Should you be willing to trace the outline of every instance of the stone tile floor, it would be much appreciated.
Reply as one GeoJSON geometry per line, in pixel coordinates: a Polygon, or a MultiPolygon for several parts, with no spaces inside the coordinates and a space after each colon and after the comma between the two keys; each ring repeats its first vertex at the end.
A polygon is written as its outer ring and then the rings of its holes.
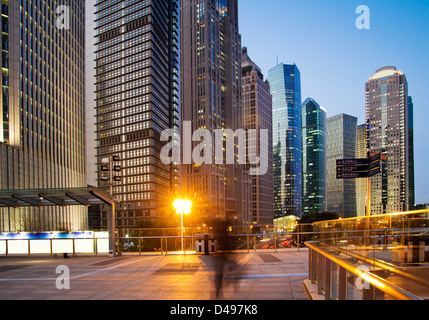
{"type": "Polygon", "coordinates": [[[248,252],[229,255],[213,255],[207,256],[192,254],[188,255],[124,256],[113,258],[105,256],[76,256],[66,260],[61,257],[0,257],[0,300],[170,300],[310,300],[310,298],[302,281],[307,278],[308,266],[308,249],[290,249],[276,252],[248,252]],[[65,284],[62,278],[67,274],[56,273],[58,266],[67,266],[70,273],[69,281],[70,289],[57,290],[57,284],[65,284]],[[215,291],[218,286],[218,295],[215,291]],[[216,281],[222,278],[222,282],[216,281]]]}

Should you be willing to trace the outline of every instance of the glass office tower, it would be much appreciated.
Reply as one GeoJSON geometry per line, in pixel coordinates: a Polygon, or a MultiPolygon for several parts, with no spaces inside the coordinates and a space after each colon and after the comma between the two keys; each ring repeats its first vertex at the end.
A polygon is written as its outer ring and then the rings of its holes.
{"type": "MultiPolygon", "coordinates": [[[[96,127],[97,157],[93,166],[87,169],[98,171],[99,186],[109,191],[109,185],[99,181],[109,173],[100,172],[100,164],[103,159],[121,158],[116,164],[121,166],[121,180],[113,184],[113,195],[119,198],[120,203],[117,207],[117,227],[135,227],[144,219],[174,219],[175,213],[171,205],[179,186],[179,171],[178,164],[165,165],[161,162],[160,152],[165,143],[161,143],[161,132],[166,129],[179,129],[180,111],[179,1],[169,0],[120,1],[114,0],[96,2],[96,100],[96,127]]],[[[107,226],[107,211],[101,211],[102,227],[107,226]]]]}
{"type": "Polygon", "coordinates": [[[327,210],[327,129],[326,110],[322,107],[312,98],[307,98],[303,104],[302,111],[302,131],[303,153],[303,212],[308,214],[322,212],[327,210]]]}
{"type": "Polygon", "coordinates": [[[340,114],[327,119],[327,162],[328,166],[327,183],[328,187],[327,198],[327,208],[329,212],[335,212],[344,218],[356,217],[356,179],[350,179],[344,180],[336,178],[336,160],[343,159],[355,159],[356,157],[357,118],[346,114],[340,114]]]}
{"type": "Polygon", "coordinates": [[[408,130],[409,140],[408,147],[409,159],[408,163],[409,171],[409,196],[408,194],[409,201],[409,205],[408,210],[414,210],[415,206],[415,181],[414,158],[414,106],[413,101],[411,96],[408,96],[408,130]]]}
{"type": "Polygon", "coordinates": [[[274,149],[273,153],[274,181],[274,217],[277,218],[293,215],[301,218],[302,212],[302,151],[301,120],[302,116],[301,109],[301,85],[300,72],[298,68],[295,64],[291,65],[281,63],[269,71],[268,80],[270,84],[273,104],[273,143],[274,149]]]}
{"type": "MultiPolygon", "coordinates": [[[[86,187],[85,172],[84,47],[84,22],[85,2],[80,0],[69,0],[63,9],[57,1],[49,0],[41,2],[32,0],[22,1],[1,1],[1,54],[2,68],[0,108],[1,125],[0,132],[0,188],[6,190],[86,187]]],[[[18,232],[23,231],[69,231],[84,230],[88,227],[87,209],[83,207],[69,208],[54,207],[40,208],[0,209],[0,231],[18,232]]]]}
{"type": "MultiPolygon", "coordinates": [[[[366,208],[367,202],[366,198],[367,188],[367,179],[361,178],[356,179],[356,202],[357,216],[366,216],[366,208]]],[[[358,159],[367,157],[367,141],[366,130],[367,132],[366,124],[362,124],[357,127],[356,153],[356,156],[358,159]]]]}

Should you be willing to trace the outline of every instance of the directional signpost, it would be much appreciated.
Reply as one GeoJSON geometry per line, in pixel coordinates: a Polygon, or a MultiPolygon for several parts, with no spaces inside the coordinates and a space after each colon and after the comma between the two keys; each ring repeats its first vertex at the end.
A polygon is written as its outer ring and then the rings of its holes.
{"type": "Polygon", "coordinates": [[[337,170],[337,179],[349,179],[364,178],[368,178],[368,174],[370,174],[366,171],[352,172],[338,172],[337,170]]]}
{"type": "Polygon", "coordinates": [[[369,158],[365,158],[363,159],[345,159],[337,160],[337,167],[340,166],[357,166],[368,165],[369,158]]]}
{"type": "Polygon", "coordinates": [[[381,171],[380,167],[376,167],[378,168],[375,168],[371,170],[368,172],[368,176],[369,178],[380,173],[381,173],[381,171]]]}
{"type": "Polygon", "coordinates": [[[380,173],[380,168],[381,154],[377,153],[370,156],[371,157],[360,159],[342,159],[336,161],[336,167],[337,179],[345,179],[368,178],[379,173],[380,173]]]}
{"type": "Polygon", "coordinates": [[[387,160],[385,155],[381,155],[381,153],[368,153],[368,157],[361,159],[341,159],[336,161],[336,175],[337,179],[348,179],[367,178],[367,215],[370,215],[370,206],[371,198],[370,200],[371,187],[370,178],[375,175],[381,173],[380,165],[382,160],[387,160]]]}

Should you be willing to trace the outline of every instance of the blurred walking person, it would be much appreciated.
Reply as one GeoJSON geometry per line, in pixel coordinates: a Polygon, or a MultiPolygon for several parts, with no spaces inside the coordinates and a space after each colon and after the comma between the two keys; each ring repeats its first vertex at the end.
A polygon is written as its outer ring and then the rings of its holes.
{"type": "Polygon", "coordinates": [[[234,290],[238,289],[238,279],[237,275],[241,268],[241,267],[237,262],[235,258],[235,254],[233,252],[233,242],[230,233],[228,224],[225,222],[221,222],[216,234],[216,238],[218,243],[218,252],[213,255],[215,273],[214,282],[216,294],[216,299],[220,298],[222,291],[222,289],[225,285],[225,279],[232,279],[234,286],[234,290]]]}

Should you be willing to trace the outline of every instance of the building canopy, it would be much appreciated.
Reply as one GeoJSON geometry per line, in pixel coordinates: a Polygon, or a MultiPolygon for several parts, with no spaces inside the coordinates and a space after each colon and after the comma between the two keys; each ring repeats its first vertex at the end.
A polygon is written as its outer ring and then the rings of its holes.
{"type": "Polygon", "coordinates": [[[62,207],[80,205],[88,206],[104,204],[113,205],[114,202],[118,202],[111,195],[96,188],[69,188],[65,189],[53,189],[11,190],[6,190],[0,191],[0,207],[11,207],[13,208],[30,207],[64,206],[62,207]]]}

